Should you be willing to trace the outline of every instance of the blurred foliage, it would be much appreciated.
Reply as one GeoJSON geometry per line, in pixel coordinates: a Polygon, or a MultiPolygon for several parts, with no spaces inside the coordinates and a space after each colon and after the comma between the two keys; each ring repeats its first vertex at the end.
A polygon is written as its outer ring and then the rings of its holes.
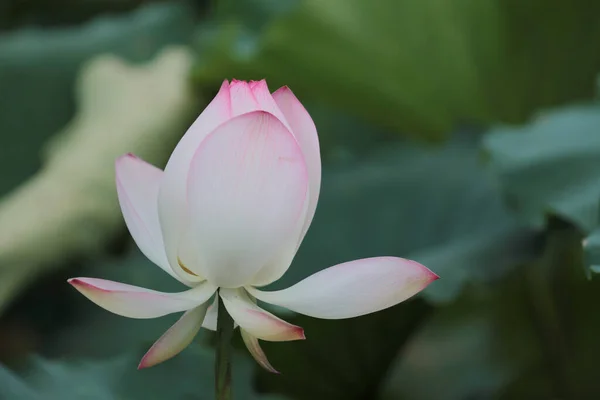
{"type": "Polygon", "coordinates": [[[108,52],[136,62],[147,61],[162,47],[169,44],[180,44],[188,41],[193,28],[193,19],[189,8],[177,3],[146,6],[127,16],[100,17],[80,26],[46,29],[38,27],[25,27],[0,35],[0,127],[3,134],[3,141],[0,147],[0,169],[11,170],[11,174],[2,174],[0,178],[0,195],[5,193],[33,174],[40,165],[39,151],[43,143],[67,123],[74,115],[76,106],[74,92],[77,73],[90,57],[108,52]]]}
{"type": "MultiPolygon", "coordinates": [[[[182,110],[211,97],[223,78],[267,78],[272,89],[289,84],[312,115],[320,133],[324,161],[322,192],[314,222],[291,268],[273,288],[285,287],[334,263],[386,253],[416,259],[442,276],[421,295],[402,305],[353,320],[323,321],[288,313],[286,319],[305,327],[308,340],[292,343],[262,343],[269,358],[282,375],[274,375],[256,369],[237,337],[236,346],[242,350],[235,362],[235,399],[269,398],[256,393],[279,393],[291,399],[591,399],[600,396],[600,388],[595,372],[600,353],[600,316],[589,308],[600,300],[600,281],[591,271],[600,270],[600,104],[593,98],[600,61],[600,4],[585,0],[384,0],[375,4],[358,0],[234,0],[157,2],[136,0],[10,0],[0,4],[0,194],[11,192],[0,204],[0,216],[12,214],[0,226],[8,233],[0,237],[0,269],[20,271],[28,280],[44,275],[30,290],[24,290],[0,320],[0,399],[138,399],[146,398],[212,399],[211,333],[202,331],[194,345],[175,358],[152,369],[136,371],[139,358],[178,316],[167,316],[156,320],[127,320],[93,306],[63,282],[68,275],[96,276],[167,291],[180,289],[138,252],[116,250],[133,246],[124,239],[111,185],[96,192],[83,188],[73,192],[89,196],[112,210],[109,217],[95,216],[116,227],[100,236],[97,226],[76,221],[68,231],[35,215],[55,215],[48,197],[42,194],[30,202],[19,201],[17,185],[28,188],[37,178],[27,180],[52,157],[68,165],[80,137],[72,132],[87,131],[89,152],[61,176],[66,186],[80,176],[109,176],[115,154],[107,151],[149,151],[148,157],[160,166],[182,130],[165,128],[190,124],[188,112],[180,113],[160,104],[171,99],[188,98],[182,110]],[[169,45],[192,43],[197,51],[196,66],[169,75],[172,81],[152,77],[152,64],[146,64],[169,45]],[[23,257],[6,258],[16,248],[8,239],[19,238],[20,229],[33,228],[51,238],[25,248],[23,257]],[[84,97],[81,78],[100,59],[116,67],[104,80],[92,80],[84,97]],[[61,251],[55,240],[64,240],[67,248],[83,238],[95,237],[82,252],[61,251]],[[31,272],[16,262],[42,256],[53,262],[31,272]],[[413,139],[448,139],[429,147],[413,139]],[[88,117],[96,122],[91,130],[78,129],[88,117]],[[48,265],[73,268],[48,275],[48,265]],[[181,84],[192,76],[197,99],[191,99],[191,85],[181,84]],[[22,214],[5,211],[10,198],[22,214]],[[101,244],[116,242],[110,256],[101,244]],[[139,64],[139,68],[116,60],[114,56],[139,64]],[[171,90],[154,94],[161,82],[171,90]],[[149,137],[142,148],[134,137],[149,137]],[[88,166],[94,160],[103,168],[88,166]]],[[[64,200],[63,209],[71,216],[79,209],[64,200]]]]}
{"type": "Polygon", "coordinates": [[[42,169],[27,181],[0,201],[0,311],[20,288],[41,274],[69,259],[94,256],[105,250],[122,230],[123,225],[114,182],[114,160],[123,153],[134,152],[150,162],[164,163],[195,113],[196,103],[188,86],[185,74],[190,68],[192,57],[186,47],[164,49],[151,63],[140,66],[130,65],[112,55],[102,55],[89,60],[78,77],[77,86],[78,112],[65,128],[44,147],[44,163],[42,169]]]}
{"type": "Polygon", "coordinates": [[[486,134],[483,147],[489,152],[491,166],[502,182],[507,200],[524,219],[535,226],[542,226],[547,213],[558,215],[570,221],[584,232],[588,232],[594,228],[599,220],[600,178],[600,137],[598,130],[600,123],[600,103],[570,107],[553,112],[545,112],[529,124],[518,127],[499,127],[486,134]]]}
{"type": "Polygon", "coordinates": [[[267,77],[271,83],[291,85],[303,99],[317,99],[393,129],[437,138],[449,131],[456,122],[469,121],[487,123],[496,121],[521,122],[538,108],[593,96],[592,84],[600,66],[600,58],[595,50],[600,34],[600,4],[586,0],[564,1],[532,0],[525,6],[518,0],[441,0],[367,2],[360,0],[248,1],[224,0],[218,2],[222,12],[218,24],[205,29],[201,42],[202,56],[195,71],[196,80],[201,83],[235,75],[239,78],[267,77]]]}
{"type": "Polygon", "coordinates": [[[344,164],[325,166],[319,204],[314,221],[292,266],[282,279],[273,284],[274,289],[286,287],[317,271],[338,263],[377,254],[399,254],[424,263],[444,278],[443,284],[435,283],[424,291],[426,298],[435,302],[451,301],[467,283],[493,281],[518,263],[534,256],[537,250],[536,232],[519,224],[502,203],[499,191],[488,174],[478,166],[478,143],[473,135],[466,133],[458,136],[443,147],[430,148],[413,144],[403,143],[374,150],[357,165],[344,164]],[[486,263],[486,268],[481,268],[481,263],[486,263]]]}
{"type": "MultiPolygon", "coordinates": [[[[19,376],[0,365],[0,398],[19,400],[51,400],[74,399],[105,400],[138,398],[143,399],[187,399],[210,400],[214,399],[214,383],[212,377],[214,354],[212,350],[195,345],[191,345],[184,354],[176,359],[172,365],[137,371],[133,366],[142,354],[123,354],[115,358],[100,361],[72,362],[50,361],[39,358],[34,358],[28,362],[27,371],[24,376],[19,376]]],[[[253,367],[250,360],[240,357],[234,357],[236,367],[233,377],[233,393],[241,399],[254,400],[283,400],[278,396],[262,396],[255,393],[251,385],[253,367]]]]}

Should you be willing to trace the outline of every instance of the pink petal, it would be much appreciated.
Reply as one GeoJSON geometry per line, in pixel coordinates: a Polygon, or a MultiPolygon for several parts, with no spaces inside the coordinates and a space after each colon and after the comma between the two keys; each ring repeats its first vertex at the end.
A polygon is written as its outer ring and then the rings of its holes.
{"type": "Polygon", "coordinates": [[[200,144],[208,134],[231,117],[231,103],[229,83],[224,81],[218,94],[206,108],[187,131],[173,152],[166,166],[158,197],[158,211],[168,259],[176,273],[184,279],[195,279],[183,269],[179,268],[178,251],[180,239],[187,221],[186,208],[186,185],[189,167],[193,156],[200,144]]]}
{"type": "Polygon", "coordinates": [[[166,256],[162,234],[158,217],[157,197],[160,183],[163,175],[162,171],[131,154],[127,154],[118,158],[115,163],[117,192],[120,205],[127,226],[135,242],[145,256],[172,276],[181,281],[170,267],[166,256]]]}
{"type": "Polygon", "coordinates": [[[294,134],[291,127],[288,123],[285,116],[277,104],[270,92],[267,84],[265,80],[255,82],[251,82],[250,85],[253,95],[259,105],[260,109],[274,115],[276,117],[281,121],[288,130],[294,134]]]}
{"type": "Polygon", "coordinates": [[[300,148],[292,135],[279,120],[270,114],[260,111],[245,114],[234,118],[219,127],[205,139],[197,151],[191,165],[188,182],[188,200],[190,229],[180,254],[188,268],[221,287],[237,287],[245,285],[261,268],[279,254],[281,250],[294,236],[301,218],[307,193],[308,182],[305,163],[300,148]]]}
{"type": "Polygon", "coordinates": [[[138,369],[148,368],[165,361],[177,355],[191,343],[200,329],[207,310],[208,302],[184,313],[180,319],[156,341],[144,356],[139,364],[138,369]]]}
{"type": "Polygon", "coordinates": [[[288,244],[289,250],[282,252],[280,256],[261,269],[259,273],[253,278],[251,284],[255,286],[263,286],[278,280],[287,270],[314,217],[320,192],[321,174],[321,164],[319,143],[316,128],[309,114],[289,88],[283,87],[276,91],[272,97],[283,114],[302,150],[306,162],[309,181],[308,202],[303,224],[300,228],[296,238],[288,244]]]}
{"type": "Polygon", "coordinates": [[[176,293],[165,293],[130,285],[117,282],[93,278],[72,278],[67,281],[90,300],[106,310],[125,317],[142,319],[159,317],[171,313],[189,310],[206,302],[215,292],[217,288],[206,281],[193,288],[184,292],[176,293]]]}
{"type": "Polygon", "coordinates": [[[301,148],[305,158],[309,179],[309,205],[303,230],[300,240],[301,241],[309,227],[315,214],[320,191],[321,177],[321,162],[319,141],[316,128],[311,117],[302,104],[288,87],[282,87],[273,94],[273,98],[289,124],[293,133],[297,140],[301,148]]]}
{"type": "Polygon", "coordinates": [[[260,346],[258,339],[247,332],[241,328],[241,335],[244,342],[246,346],[250,353],[260,366],[270,372],[278,374],[279,372],[275,369],[273,367],[268,360],[264,352],[260,346]]]}
{"type": "Polygon", "coordinates": [[[228,312],[239,326],[253,336],[259,339],[271,341],[287,341],[305,339],[303,328],[288,323],[282,320],[257,306],[243,289],[225,289],[221,288],[219,292],[228,312]]]}
{"type": "Polygon", "coordinates": [[[324,319],[338,319],[349,318],[371,313],[393,306],[413,296],[439,277],[422,265],[414,261],[392,257],[377,257],[351,261],[331,267],[314,274],[285,290],[266,292],[248,287],[248,292],[259,300],[284,307],[301,314],[324,319]]]}
{"type": "Polygon", "coordinates": [[[245,113],[262,110],[264,111],[255,97],[253,91],[248,83],[244,81],[232,80],[230,87],[230,91],[231,117],[239,116],[245,113]]]}

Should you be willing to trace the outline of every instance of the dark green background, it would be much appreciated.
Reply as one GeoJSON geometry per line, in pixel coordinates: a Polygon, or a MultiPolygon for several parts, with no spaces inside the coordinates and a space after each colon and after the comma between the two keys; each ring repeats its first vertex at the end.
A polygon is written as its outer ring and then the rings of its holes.
{"type": "MultiPolygon", "coordinates": [[[[284,287],[335,263],[368,256],[396,255],[421,261],[442,277],[416,298],[379,313],[350,320],[322,321],[294,315],[285,318],[306,328],[307,342],[264,343],[265,352],[282,375],[271,375],[258,369],[242,347],[235,362],[235,399],[405,399],[409,400],[556,399],[572,400],[600,398],[596,361],[600,358],[600,315],[594,307],[600,302],[600,282],[592,273],[600,268],[600,106],[596,99],[596,77],[600,69],[600,2],[543,0],[232,0],[154,2],[138,0],[4,0],[0,7],[0,194],[7,194],[38,170],[42,145],[71,119],[77,109],[73,89],[79,69],[91,56],[109,52],[141,64],[169,44],[187,44],[196,52],[189,83],[201,98],[210,98],[224,79],[267,79],[272,90],[288,84],[308,108],[319,130],[323,161],[322,193],[315,220],[289,272],[274,286],[284,287]]],[[[0,399],[212,399],[212,356],[210,334],[203,332],[196,343],[173,360],[146,371],[136,372],[137,360],[174,318],[145,321],[129,320],[104,312],[74,292],[63,280],[70,275],[98,276],[159,289],[177,289],[123,237],[115,238],[115,250],[90,260],[70,262],[54,275],[45,275],[24,290],[0,320],[0,399]]]]}

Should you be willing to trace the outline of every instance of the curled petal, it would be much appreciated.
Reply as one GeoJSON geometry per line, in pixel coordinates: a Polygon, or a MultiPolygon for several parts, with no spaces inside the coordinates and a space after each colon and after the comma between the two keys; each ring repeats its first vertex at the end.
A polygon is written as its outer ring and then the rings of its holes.
{"type": "Polygon", "coordinates": [[[261,366],[268,371],[274,373],[278,374],[279,372],[275,369],[273,367],[268,360],[264,352],[260,346],[258,339],[247,332],[241,328],[241,335],[244,342],[247,348],[253,357],[257,362],[261,366]]]}
{"type": "Polygon", "coordinates": [[[206,302],[215,292],[217,288],[209,283],[204,282],[193,288],[184,292],[176,293],[165,293],[117,282],[93,278],[72,278],[67,281],[90,300],[106,310],[125,317],[142,319],[159,317],[168,314],[192,309],[206,302]]]}
{"type": "Polygon", "coordinates": [[[321,162],[319,141],[316,128],[312,119],[302,104],[288,87],[282,87],[273,94],[273,98],[279,108],[283,114],[300,146],[304,155],[309,179],[309,204],[300,240],[301,241],[306,233],[311,223],[315,213],[320,192],[321,178],[321,162]]]}
{"type": "Polygon", "coordinates": [[[138,367],[140,369],[151,367],[167,360],[178,354],[190,344],[202,326],[202,322],[207,311],[208,302],[184,313],[181,318],[158,339],[143,357],[138,367]]]}
{"type": "Polygon", "coordinates": [[[301,218],[308,188],[306,168],[300,148],[292,135],[277,118],[265,112],[257,111],[233,118],[218,128],[204,140],[194,156],[188,178],[189,236],[182,242],[185,247],[181,251],[188,268],[221,287],[237,287],[248,284],[257,271],[274,258],[295,234],[297,225],[303,223],[301,218]]]}
{"type": "Polygon", "coordinates": [[[199,280],[179,266],[178,253],[180,238],[185,228],[185,223],[187,219],[186,210],[186,186],[189,167],[193,156],[197,148],[207,135],[220,125],[229,119],[231,115],[231,103],[229,83],[224,81],[218,94],[206,108],[187,131],[178,144],[171,155],[165,168],[164,175],[158,195],[158,211],[168,259],[170,264],[177,274],[184,279],[199,280]]]}
{"type": "Polygon", "coordinates": [[[269,341],[287,341],[305,339],[303,328],[291,324],[258,307],[243,289],[225,289],[221,288],[219,292],[227,310],[234,320],[240,327],[256,338],[269,341]]]}
{"type": "Polygon", "coordinates": [[[118,158],[115,163],[117,192],[120,205],[126,224],[136,244],[145,256],[172,276],[181,281],[169,266],[165,252],[163,239],[158,216],[158,193],[163,171],[151,165],[131,154],[127,154],[118,158]]]}
{"type": "Polygon", "coordinates": [[[375,257],[348,262],[331,267],[314,274],[286,289],[278,291],[266,292],[249,287],[247,289],[249,293],[259,300],[284,307],[301,314],[324,319],[340,319],[354,317],[378,311],[395,305],[413,296],[439,277],[422,265],[414,261],[393,257],[375,257]]]}

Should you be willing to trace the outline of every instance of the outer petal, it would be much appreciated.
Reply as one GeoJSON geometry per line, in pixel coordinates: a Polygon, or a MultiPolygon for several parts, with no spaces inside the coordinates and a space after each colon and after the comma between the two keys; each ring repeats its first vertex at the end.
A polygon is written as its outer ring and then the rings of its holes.
{"type": "MultiPolygon", "coordinates": [[[[217,327],[218,311],[218,300],[219,296],[217,295],[214,299],[212,303],[208,308],[207,312],[202,325],[203,328],[213,331],[216,331],[217,327]]],[[[238,324],[234,322],[234,329],[238,327],[238,324]]]]}
{"type": "Polygon", "coordinates": [[[147,368],[168,360],[178,354],[190,344],[200,329],[208,307],[208,302],[184,313],[180,319],[166,332],[158,339],[144,356],[139,364],[138,369],[147,368]]]}
{"type": "Polygon", "coordinates": [[[218,309],[218,302],[219,296],[217,295],[214,299],[212,303],[209,307],[203,321],[202,326],[204,328],[212,331],[216,331],[217,327],[218,309]]]}
{"type": "Polygon", "coordinates": [[[218,94],[191,126],[182,138],[174,150],[166,166],[158,197],[158,205],[160,221],[168,259],[175,272],[184,279],[195,279],[179,267],[179,262],[177,258],[178,247],[187,217],[186,212],[186,184],[190,163],[196,150],[205,137],[218,126],[228,120],[231,115],[231,103],[229,83],[224,81],[218,94]]]}
{"type": "Polygon", "coordinates": [[[221,288],[219,292],[227,310],[241,329],[245,330],[253,336],[262,340],[275,341],[287,341],[305,339],[303,328],[288,323],[282,320],[257,306],[243,289],[225,289],[221,288]]]}
{"type": "Polygon", "coordinates": [[[158,216],[157,198],[163,171],[151,165],[131,154],[127,154],[118,158],[115,164],[117,192],[120,205],[127,226],[134,240],[144,255],[154,263],[174,277],[181,281],[173,271],[168,263],[158,216]]]}
{"type": "MultiPolygon", "coordinates": [[[[287,243],[281,247],[279,252],[275,256],[275,257],[262,267],[249,283],[252,286],[264,286],[277,280],[285,273],[291,264],[300,244],[299,240],[303,227],[303,223],[298,223],[293,234],[288,239],[287,243]]],[[[309,193],[307,193],[302,214],[298,221],[304,221],[308,207],[308,201],[309,193]]]]}
{"type": "Polygon", "coordinates": [[[270,92],[267,84],[265,80],[258,81],[252,82],[251,81],[250,86],[254,98],[259,105],[259,109],[267,112],[272,114],[280,120],[290,132],[294,133],[284,114],[280,109],[278,105],[273,97],[270,92]]]}
{"type": "Polygon", "coordinates": [[[309,179],[309,189],[303,225],[299,227],[296,237],[288,243],[283,251],[253,277],[251,284],[255,286],[263,286],[278,280],[288,269],[298,248],[308,229],[314,216],[319,198],[321,178],[321,164],[319,143],[316,128],[309,114],[288,87],[282,87],[273,94],[273,98],[290,127],[302,150],[306,162],[309,179]]]}
{"type": "Polygon", "coordinates": [[[93,278],[72,278],[67,281],[89,299],[101,307],[109,311],[122,316],[141,319],[158,317],[172,313],[188,310],[203,304],[213,295],[217,288],[206,281],[188,291],[177,293],[165,293],[117,282],[93,278]]]}
{"type": "Polygon", "coordinates": [[[305,157],[309,179],[309,191],[310,195],[308,208],[305,222],[300,240],[304,237],[311,223],[315,213],[319,197],[321,181],[321,162],[319,141],[316,128],[312,119],[304,107],[288,87],[282,87],[273,94],[273,98],[283,114],[299,144],[305,157]]]}
{"type": "Polygon", "coordinates": [[[270,363],[267,358],[258,341],[259,340],[241,328],[241,335],[244,342],[249,351],[258,364],[268,371],[274,373],[279,373],[270,363]]]}
{"type": "Polygon", "coordinates": [[[188,268],[221,287],[237,287],[245,285],[266,264],[275,257],[294,235],[301,217],[307,193],[308,181],[303,155],[295,139],[280,121],[271,114],[259,111],[245,114],[234,118],[219,127],[204,140],[194,156],[190,170],[188,184],[188,199],[190,222],[189,235],[184,240],[181,254],[188,268]]]}
{"type": "Polygon", "coordinates": [[[261,110],[266,111],[261,106],[254,94],[250,84],[244,81],[239,81],[234,79],[231,83],[230,88],[230,93],[231,117],[239,116],[245,113],[261,110]]]}
{"type": "Polygon", "coordinates": [[[314,274],[287,289],[271,292],[265,292],[252,288],[247,288],[250,294],[262,301],[281,306],[302,314],[314,317],[328,319],[340,319],[354,317],[378,311],[395,305],[409,298],[423,289],[439,277],[422,265],[414,261],[392,257],[377,257],[352,261],[334,266],[314,274]]]}

